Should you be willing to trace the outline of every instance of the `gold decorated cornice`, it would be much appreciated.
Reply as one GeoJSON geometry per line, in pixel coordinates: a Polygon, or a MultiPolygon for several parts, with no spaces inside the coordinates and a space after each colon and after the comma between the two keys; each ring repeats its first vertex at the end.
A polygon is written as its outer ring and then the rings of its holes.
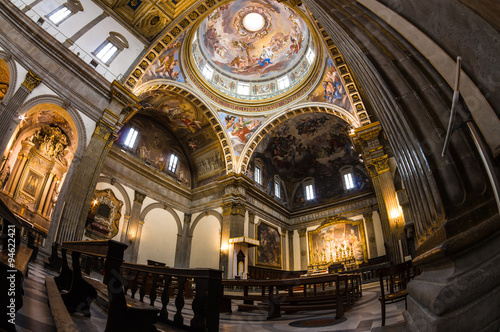
{"type": "Polygon", "coordinates": [[[39,76],[30,70],[29,70],[25,77],[25,79],[22,84],[24,86],[29,90],[31,91],[39,85],[41,84],[42,80],[39,76]]]}
{"type": "Polygon", "coordinates": [[[374,166],[377,173],[380,174],[384,172],[389,171],[388,155],[385,155],[380,157],[372,159],[369,164],[374,166]]]}

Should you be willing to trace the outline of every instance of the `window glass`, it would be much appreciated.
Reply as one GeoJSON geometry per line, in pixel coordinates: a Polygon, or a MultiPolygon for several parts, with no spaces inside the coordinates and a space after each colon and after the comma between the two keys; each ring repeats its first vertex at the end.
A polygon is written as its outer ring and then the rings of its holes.
{"type": "Polygon", "coordinates": [[[255,179],[254,177],[255,182],[259,183],[260,185],[261,183],[261,170],[257,165],[255,168],[255,179]]]}
{"type": "Polygon", "coordinates": [[[133,148],[136,140],[137,139],[138,131],[133,128],[130,128],[130,131],[129,129],[124,145],[130,148],[133,148]]]}
{"type": "Polygon", "coordinates": [[[168,170],[174,173],[175,173],[176,168],[178,164],[178,157],[176,155],[172,154],[170,157],[168,166],[168,170]]]}
{"type": "Polygon", "coordinates": [[[312,184],[308,184],[310,185],[306,185],[305,189],[306,193],[306,200],[313,200],[315,198],[314,189],[312,184]]]}
{"type": "Polygon", "coordinates": [[[96,55],[96,57],[100,60],[105,63],[107,63],[110,59],[118,50],[118,49],[112,42],[108,41],[106,45],[99,50],[96,55]]]}
{"type": "Polygon", "coordinates": [[[71,14],[71,12],[67,7],[63,6],[62,6],[59,8],[48,16],[48,17],[51,22],[55,24],[59,24],[61,22],[71,14]]]}

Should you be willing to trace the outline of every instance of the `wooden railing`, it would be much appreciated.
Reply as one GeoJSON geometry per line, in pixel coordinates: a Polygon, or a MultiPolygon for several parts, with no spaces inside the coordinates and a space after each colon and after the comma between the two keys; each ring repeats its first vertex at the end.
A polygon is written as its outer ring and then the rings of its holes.
{"type": "Polygon", "coordinates": [[[315,310],[336,309],[336,318],[343,317],[345,309],[354,305],[355,300],[362,295],[359,275],[353,274],[346,275],[332,274],[322,275],[322,276],[293,279],[275,280],[225,280],[221,282],[225,290],[221,307],[221,312],[231,312],[231,300],[239,300],[244,302],[238,305],[239,310],[267,309],[267,319],[273,319],[281,316],[281,311],[289,312],[294,311],[315,310]],[[264,306],[254,304],[254,301],[265,302],[264,306]]]}
{"type": "Polygon", "coordinates": [[[164,322],[185,329],[200,331],[219,331],[219,309],[222,292],[221,282],[222,276],[222,271],[210,269],[185,269],[122,263],[122,275],[125,285],[125,291],[130,293],[133,299],[138,291],[141,303],[148,296],[150,305],[154,307],[157,297],[161,302],[159,319],[164,322]],[[185,324],[184,319],[185,299],[192,299],[192,310],[194,317],[190,320],[189,325],[185,324]],[[175,305],[176,311],[173,317],[169,317],[167,309],[171,297],[175,297],[175,305]]]}
{"type": "Polygon", "coordinates": [[[110,240],[103,241],[85,241],[65,242],[60,246],[54,245],[51,261],[62,261],[60,276],[55,278],[59,289],[68,289],[68,295],[62,295],[69,312],[84,309],[84,314],[88,314],[88,308],[93,298],[105,297],[106,304],[109,303],[108,312],[108,319],[106,331],[139,331],[156,322],[157,319],[182,329],[197,331],[219,331],[219,309],[222,293],[221,281],[222,277],[222,271],[207,269],[181,269],[165,267],[123,263],[123,252],[127,246],[121,243],[110,240]],[[103,283],[80,274],[82,269],[89,275],[97,265],[103,266],[104,274],[103,283]],[[172,297],[175,297],[175,314],[169,318],[167,307],[172,297]],[[71,252],[73,271],[69,269],[67,252],[71,252]],[[117,294],[116,290],[120,290],[124,300],[116,304],[117,294]],[[82,280],[97,290],[97,295],[90,291],[87,286],[82,284],[82,280]],[[189,322],[185,322],[185,315],[193,313],[194,317],[189,322]],[[184,305],[192,300],[192,312],[184,305]],[[141,326],[137,326],[141,320],[149,320],[141,326]],[[154,321],[151,320],[151,312],[154,312],[154,321]],[[58,256],[59,249],[62,255],[62,259],[58,256]],[[115,305],[122,309],[112,309],[115,305]],[[75,279],[77,286],[73,287],[75,279]],[[103,284],[107,284],[107,291],[103,284]],[[124,297],[129,293],[131,297],[124,297]],[[124,321],[130,322],[124,325],[124,321]]]}
{"type": "Polygon", "coordinates": [[[285,279],[300,278],[300,276],[308,272],[304,270],[302,271],[292,271],[280,270],[268,268],[252,266],[248,266],[248,279],[256,280],[279,279],[285,279]]]}

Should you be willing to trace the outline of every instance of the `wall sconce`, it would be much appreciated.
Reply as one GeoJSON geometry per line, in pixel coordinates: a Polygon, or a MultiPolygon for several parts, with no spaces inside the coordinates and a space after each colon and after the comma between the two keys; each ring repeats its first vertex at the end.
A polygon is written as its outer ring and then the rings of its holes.
{"type": "Polygon", "coordinates": [[[226,243],[222,243],[221,246],[220,250],[224,252],[225,251],[229,248],[229,245],[226,243]]]}

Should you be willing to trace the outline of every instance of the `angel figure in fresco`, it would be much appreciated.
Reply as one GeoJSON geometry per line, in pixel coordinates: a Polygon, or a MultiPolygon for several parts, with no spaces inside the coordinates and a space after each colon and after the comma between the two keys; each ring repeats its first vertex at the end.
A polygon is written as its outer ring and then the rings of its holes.
{"type": "Polygon", "coordinates": [[[192,133],[195,133],[196,131],[201,129],[201,121],[195,120],[188,117],[187,117],[183,119],[180,119],[180,122],[192,131],[192,133]]]}
{"type": "Polygon", "coordinates": [[[247,143],[247,134],[251,133],[253,129],[259,126],[261,121],[257,120],[249,120],[245,121],[243,117],[238,117],[238,122],[233,125],[233,130],[231,134],[240,138],[243,143],[247,143]]]}

